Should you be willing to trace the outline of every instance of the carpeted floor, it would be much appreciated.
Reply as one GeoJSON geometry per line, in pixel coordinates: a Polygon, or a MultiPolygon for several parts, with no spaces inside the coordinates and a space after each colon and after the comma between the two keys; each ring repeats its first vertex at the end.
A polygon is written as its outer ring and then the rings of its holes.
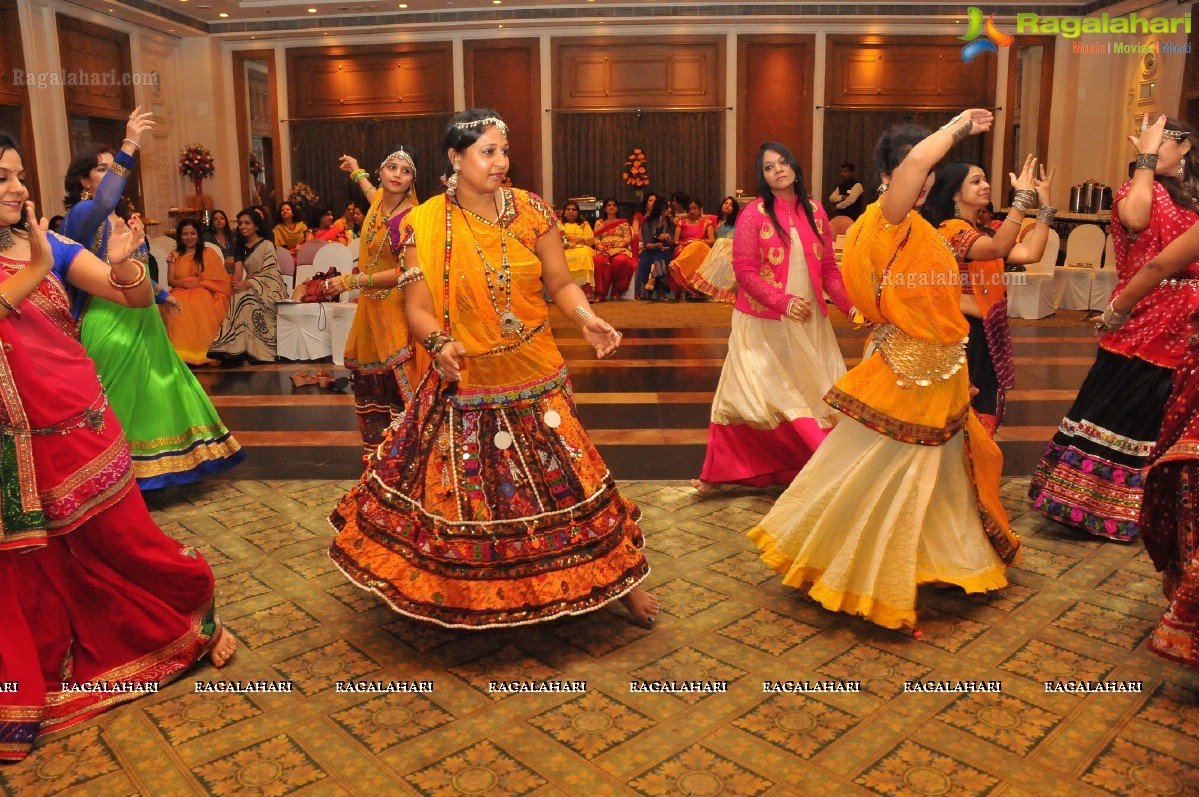
{"type": "Polygon", "coordinates": [[[18,795],[461,795],[1004,795],[1193,795],[1199,793],[1199,674],[1147,654],[1144,641],[1162,607],[1159,581],[1141,546],[1099,542],[1028,514],[1022,479],[1005,484],[1009,509],[1026,544],[1024,563],[1010,571],[1012,586],[988,598],[932,589],[920,594],[922,637],[890,632],[822,609],[781,584],[758,560],[744,534],[771,504],[772,495],[737,492],[702,500],[680,482],[626,482],[621,488],[642,506],[654,590],[666,612],[652,633],[626,622],[616,610],[508,632],[449,632],[403,619],[338,574],[325,553],[331,534],[324,515],[349,483],[324,481],[210,483],[148,496],[163,530],[201,549],[216,570],[222,614],[243,644],[233,663],[220,673],[206,664],[163,690],[41,743],[25,763],[0,768],[0,792],[18,795]],[[1062,679],[1144,682],[1141,693],[1047,694],[1042,682],[1062,679]],[[585,694],[489,693],[488,681],[586,680],[585,694]],[[727,681],[728,693],[643,694],[630,692],[631,680],[727,681]],[[197,694],[195,682],[214,681],[292,681],[292,694],[197,694]],[[766,680],[860,681],[860,693],[764,694],[766,680]],[[904,693],[905,680],[999,681],[1001,693],[904,693]],[[431,681],[432,693],[338,693],[335,681],[431,681]]]}

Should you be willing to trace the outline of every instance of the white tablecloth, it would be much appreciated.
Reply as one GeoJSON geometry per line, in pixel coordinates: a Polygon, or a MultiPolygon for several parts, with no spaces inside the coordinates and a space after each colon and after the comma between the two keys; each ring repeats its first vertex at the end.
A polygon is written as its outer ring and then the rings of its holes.
{"type": "Polygon", "coordinates": [[[1105,308],[1118,281],[1116,269],[1101,269],[1056,267],[1054,273],[1054,294],[1055,306],[1060,309],[1101,310],[1105,308]]]}
{"type": "Polygon", "coordinates": [[[357,305],[352,303],[315,303],[279,302],[277,306],[278,323],[277,334],[277,353],[280,358],[292,360],[315,360],[331,356],[336,364],[343,364],[345,344],[357,305]]]}

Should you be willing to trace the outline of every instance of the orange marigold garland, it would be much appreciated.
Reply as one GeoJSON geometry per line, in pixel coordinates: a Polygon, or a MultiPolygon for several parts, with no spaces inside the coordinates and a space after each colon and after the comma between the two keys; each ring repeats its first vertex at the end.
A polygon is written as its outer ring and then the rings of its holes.
{"type": "Polygon", "coordinates": [[[626,160],[625,167],[622,177],[628,186],[640,189],[647,187],[650,183],[648,172],[646,165],[647,159],[642,149],[634,148],[626,160]]]}

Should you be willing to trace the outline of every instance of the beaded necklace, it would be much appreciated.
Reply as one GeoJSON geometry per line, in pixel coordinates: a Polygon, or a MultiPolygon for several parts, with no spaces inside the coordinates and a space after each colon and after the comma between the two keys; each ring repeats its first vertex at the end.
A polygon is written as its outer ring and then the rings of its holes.
{"type": "Polygon", "coordinates": [[[389,238],[389,224],[391,217],[407,199],[403,197],[388,213],[382,212],[382,203],[377,207],[372,209],[371,214],[364,224],[366,232],[367,255],[372,259],[363,271],[368,274],[374,273],[374,268],[389,238]],[[385,232],[372,255],[371,249],[380,230],[385,232]]]}
{"type": "MultiPolygon", "coordinates": [[[[505,338],[521,338],[526,331],[525,325],[511,309],[512,303],[511,267],[508,257],[506,239],[503,229],[499,230],[501,253],[501,260],[498,268],[492,265],[487,259],[475,235],[467,211],[459,205],[470,232],[477,253],[482,264],[491,304],[499,318],[501,335],[505,338]],[[503,310],[496,295],[497,289],[505,298],[503,310]]],[[[504,208],[497,205],[497,221],[503,218],[504,208]]]]}

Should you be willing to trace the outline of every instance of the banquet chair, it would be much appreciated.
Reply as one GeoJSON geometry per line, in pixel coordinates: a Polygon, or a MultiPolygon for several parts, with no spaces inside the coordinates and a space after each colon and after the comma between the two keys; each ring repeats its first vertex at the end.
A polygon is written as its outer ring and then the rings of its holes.
{"type": "Polygon", "coordinates": [[[1065,265],[1055,270],[1054,287],[1056,308],[1087,310],[1094,304],[1095,290],[1095,272],[1101,267],[1106,238],[1102,228],[1094,224],[1083,224],[1074,228],[1067,240],[1065,265]]]}
{"type": "Polygon", "coordinates": [[[291,278],[291,287],[293,290],[296,284],[295,280],[296,266],[295,260],[287,249],[280,247],[276,247],[277,266],[279,271],[282,276],[291,278]]]}
{"type": "Polygon", "coordinates": [[[1040,260],[1035,263],[1027,264],[1025,272],[1005,275],[1009,281],[1007,288],[1008,298],[1009,316],[1015,318],[1036,319],[1054,315],[1055,277],[1055,267],[1060,248],[1060,237],[1055,230],[1049,229],[1044,253],[1040,260]]]}

